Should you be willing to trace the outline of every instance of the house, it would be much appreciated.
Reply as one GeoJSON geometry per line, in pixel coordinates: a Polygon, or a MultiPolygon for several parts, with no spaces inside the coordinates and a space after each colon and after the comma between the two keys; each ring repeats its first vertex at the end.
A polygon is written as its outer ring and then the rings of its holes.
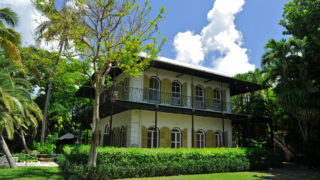
{"type": "MultiPolygon", "coordinates": [[[[244,127],[255,122],[269,123],[269,121],[261,117],[255,117],[245,114],[236,114],[232,112],[232,107],[231,96],[255,91],[263,89],[260,85],[239,80],[216,72],[210,69],[198,66],[187,64],[164,58],[160,58],[153,61],[148,69],[140,76],[136,78],[128,77],[118,69],[113,70],[113,86],[104,92],[101,97],[100,116],[101,120],[100,125],[100,146],[135,147],[150,148],[159,147],[178,148],[182,147],[187,148],[198,147],[196,148],[213,147],[232,147],[232,128],[233,124],[242,124],[244,127]]],[[[76,93],[80,96],[91,94],[93,98],[93,91],[82,88],[76,93]]]]}

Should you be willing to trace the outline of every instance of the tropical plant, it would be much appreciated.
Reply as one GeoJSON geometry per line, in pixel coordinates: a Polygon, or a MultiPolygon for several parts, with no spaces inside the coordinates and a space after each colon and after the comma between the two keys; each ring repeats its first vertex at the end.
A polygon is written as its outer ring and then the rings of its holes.
{"type": "Polygon", "coordinates": [[[8,66],[10,67],[0,69],[0,133],[2,144],[3,150],[11,167],[15,168],[16,166],[13,160],[4,138],[3,135],[5,131],[9,139],[13,138],[15,130],[23,131],[23,129],[26,129],[30,126],[37,126],[37,119],[41,119],[41,114],[39,114],[39,109],[37,105],[32,101],[30,93],[31,89],[30,83],[26,79],[16,77],[13,75],[17,72],[18,68],[14,66],[8,66]]]}
{"type": "Polygon", "coordinates": [[[17,46],[18,45],[20,44],[21,36],[21,35],[14,30],[14,29],[6,27],[5,23],[6,24],[12,27],[13,27],[17,24],[18,20],[18,18],[17,14],[8,8],[4,8],[0,9],[0,49],[4,51],[7,57],[9,57],[14,62],[12,64],[17,66],[21,66],[21,59],[19,50],[17,46]]]}

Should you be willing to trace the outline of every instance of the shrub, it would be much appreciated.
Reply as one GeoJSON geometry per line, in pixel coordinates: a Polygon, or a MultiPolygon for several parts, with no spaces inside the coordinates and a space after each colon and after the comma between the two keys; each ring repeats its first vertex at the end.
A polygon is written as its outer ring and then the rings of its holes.
{"type": "Polygon", "coordinates": [[[78,145],[76,146],[64,146],[63,150],[63,154],[58,157],[59,167],[64,174],[65,178],[76,177],[79,179],[100,179],[121,178],[140,177],[163,176],[186,174],[213,173],[214,172],[227,172],[263,169],[268,168],[275,159],[272,159],[273,153],[261,148],[215,148],[193,149],[176,149],[162,148],[154,149],[102,147],[98,147],[97,168],[87,167],[87,163],[90,146],[86,145],[78,145]]]}
{"type": "Polygon", "coordinates": [[[35,154],[30,154],[19,153],[11,155],[14,157],[18,157],[18,162],[37,162],[38,160],[37,155],[35,154]]]}
{"type": "Polygon", "coordinates": [[[51,154],[55,153],[56,147],[56,143],[58,138],[58,134],[56,133],[54,134],[49,134],[45,140],[44,144],[41,146],[39,142],[37,142],[33,141],[33,148],[37,150],[40,154],[51,154]]]}

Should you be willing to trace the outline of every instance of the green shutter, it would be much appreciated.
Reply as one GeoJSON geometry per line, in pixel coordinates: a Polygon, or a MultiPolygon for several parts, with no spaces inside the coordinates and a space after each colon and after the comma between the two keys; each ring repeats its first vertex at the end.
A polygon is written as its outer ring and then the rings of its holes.
{"type": "MultiPolygon", "coordinates": [[[[196,86],[195,85],[192,85],[192,98],[193,98],[193,107],[196,107],[196,86]]],[[[192,103],[192,102],[191,102],[192,103]]],[[[192,104],[191,104],[192,105],[192,104]]]]}
{"type": "Polygon", "coordinates": [[[123,97],[123,81],[121,81],[117,84],[118,98],[119,99],[121,100],[123,97]]]}
{"type": "Polygon", "coordinates": [[[148,77],[145,75],[144,76],[144,82],[143,97],[144,102],[145,101],[149,100],[149,82],[150,84],[149,80],[150,81],[148,77]]]}
{"type": "Polygon", "coordinates": [[[127,125],[124,129],[123,138],[123,147],[127,147],[126,143],[127,145],[127,125]]]}
{"type": "Polygon", "coordinates": [[[214,136],[214,132],[212,130],[208,130],[206,133],[206,138],[205,136],[206,140],[206,146],[207,148],[211,148],[214,147],[214,141],[215,137],[214,136]]]}
{"type": "Polygon", "coordinates": [[[187,83],[186,82],[182,84],[182,102],[183,106],[188,106],[188,102],[187,91],[187,83]]]}
{"type": "Polygon", "coordinates": [[[224,147],[228,147],[228,132],[225,131],[224,134],[224,147]]]}
{"type": "Polygon", "coordinates": [[[188,142],[187,144],[188,140],[187,142],[188,133],[187,135],[188,132],[186,127],[182,132],[182,146],[183,148],[187,148],[188,146],[188,142]]]}
{"type": "Polygon", "coordinates": [[[143,148],[147,148],[147,140],[148,132],[146,127],[144,126],[142,126],[141,131],[141,147],[143,148]]]}
{"type": "Polygon", "coordinates": [[[205,107],[208,109],[213,109],[214,99],[213,100],[214,96],[213,93],[213,89],[210,87],[206,87],[205,90],[205,107]]]}
{"type": "Polygon", "coordinates": [[[161,128],[160,133],[160,147],[162,147],[166,148],[170,147],[170,145],[171,137],[169,137],[170,133],[170,129],[166,127],[162,127],[164,128],[161,128]]]}
{"type": "Polygon", "coordinates": [[[164,79],[162,80],[161,81],[161,103],[164,104],[172,104],[172,82],[168,79],[164,79]]]}
{"type": "Polygon", "coordinates": [[[226,90],[223,90],[222,93],[222,99],[224,111],[228,110],[226,109],[227,105],[226,98],[226,90]]]}
{"type": "Polygon", "coordinates": [[[115,142],[114,143],[115,147],[119,147],[120,145],[120,129],[118,126],[115,130],[115,142]]]}
{"type": "Polygon", "coordinates": [[[213,132],[213,147],[217,147],[216,140],[216,134],[217,133],[213,132]]]}

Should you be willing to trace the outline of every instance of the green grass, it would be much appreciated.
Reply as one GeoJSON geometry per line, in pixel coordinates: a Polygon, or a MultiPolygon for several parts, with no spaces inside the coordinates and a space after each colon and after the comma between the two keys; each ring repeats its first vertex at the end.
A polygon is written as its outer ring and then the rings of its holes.
{"type": "Polygon", "coordinates": [[[156,177],[150,178],[152,177],[142,178],[136,178],[132,180],[148,180],[146,179],[155,180],[200,180],[215,180],[213,179],[222,180],[262,180],[262,178],[257,177],[257,175],[260,176],[266,175],[266,173],[254,172],[234,172],[230,173],[214,173],[210,174],[190,175],[186,175],[174,176],[160,177],[156,177]]]}
{"type": "Polygon", "coordinates": [[[13,180],[11,179],[18,180],[56,180],[60,179],[59,180],[63,179],[63,178],[58,168],[59,167],[20,167],[16,169],[12,169],[7,167],[1,167],[0,170],[0,179],[3,180],[13,180]]]}

